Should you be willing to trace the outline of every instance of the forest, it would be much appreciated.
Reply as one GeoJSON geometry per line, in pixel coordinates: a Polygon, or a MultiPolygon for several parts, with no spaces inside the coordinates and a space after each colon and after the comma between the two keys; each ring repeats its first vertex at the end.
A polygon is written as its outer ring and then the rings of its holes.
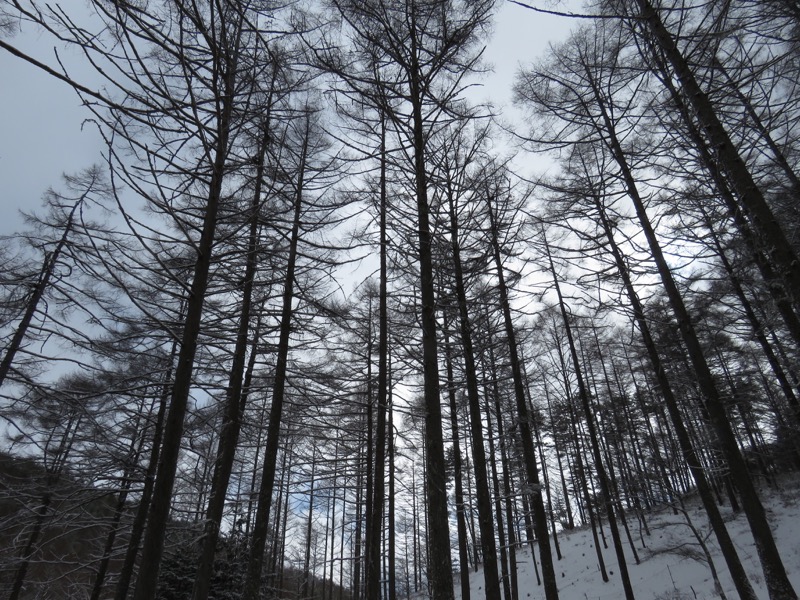
{"type": "Polygon", "coordinates": [[[570,34],[516,72],[513,111],[475,98],[491,67],[484,59],[498,5],[494,0],[98,0],[62,4],[33,0],[1,0],[0,51],[59,81],[103,145],[95,163],[52,183],[39,208],[18,199],[25,225],[0,243],[0,595],[11,600],[45,598],[398,600],[469,598],[469,573],[482,569],[481,598],[520,600],[516,556],[526,547],[534,554],[540,583],[527,597],[569,599],[556,573],[562,535],[582,527],[593,533],[600,587],[612,571],[632,600],[627,541],[647,527],[649,511],[695,497],[740,599],[759,599],[722,512],[745,514],[769,600],[798,599],[786,570],[798,568],[778,550],[762,494],[800,466],[800,9],[796,0],[592,0],[578,9],[553,2],[514,2],[532,23],[546,13],[562,13],[570,34]],[[33,32],[54,50],[44,62],[18,45],[20,32],[33,32]],[[598,535],[612,548],[602,556],[598,535]]]}

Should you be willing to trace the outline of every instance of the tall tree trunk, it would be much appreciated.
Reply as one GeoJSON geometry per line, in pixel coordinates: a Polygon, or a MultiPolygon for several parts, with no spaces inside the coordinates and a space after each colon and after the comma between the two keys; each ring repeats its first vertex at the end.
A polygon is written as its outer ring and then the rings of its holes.
{"type": "Polygon", "coordinates": [[[134,593],[134,600],[151,600],[155,596],[164,544],[164,539],[171,506],[172,496],[192,381],[193,368],[209,276],[217,222],[217,217],[228,155],[235,90],[236,68],[230,59],[221,71],[223,77],[221,103],[212,173],[203,218],[201,237],[197,245],[197,256],[194,268],[194,274],[186,306],[186,319],[183,330],[171,398],[164,426],[163,439],[143,544],[138,577],[134,593]]]}
{"type": "MultiPolygon", "coordinates": [[[[542,438],[540,425],[538,416],[533,406],[530,383],[523,365],[522,373],[525,383],[526,398],[529,410],[535,443],[541,465],[542,480],[547,500],[547,513],[549,517],[552,537],[556,552],[557,559],[561,560],[562,556],[557,533],[554,510],[552,499],[552,490],[550,486],[550,482],[544,450],[544,444],[542,438]]],[[[544,381],[545,393],[547,397],[547,385],[544,381]]],[[[520,355],[522,365],[524,361],[520,355]]],[[[567,509],[570,511],[570,521],[571,519],[571,509],[567,509]]],[[[554,433],[553,440],[556,437],[554,433]]]]}
{"type": "Polygon", "coordinates": [[[281,478],[283,500],[282,506],[278,512],[280,516],[280,521],[276,513],[273,527],[275,531],[275,550],[272,558],[271,575],[276,584],[275,588],[279,593],[283,593],[285,589],[284,584],[285,570],[284,566],[286,550],[286,535],[288,528],[288,521],[290,513],[290,503],[291,494],[290,489],[292,476],[291,471],[291,462],[293,458],[294,446],[294,440],[290,438],[283,454],[281,478]]]}
{"type": "Polygon", "coordinates": [[[693,446],[677,401],[644,315],[644,311],[631,279],[623,256],[616,242],[611,225],[598,197],[593,196],[599,219],[633,310],[636,321],[656,377],[657,382],[674,427],[683,458],[688,464],[718,543],[725,559],[737,590],[743,600],[754,600],[756,596],[744,570],[743,566],[714,499],[700,460],[693,446]]]}
{"type": "MultiPolygon", "coordinates": [[[[225,401],[223,419],[214,466],[209,500],[206,512],[202,542],[192,593],[192,600],[204,600],[208,597],[215,553],[228,488],[241,429],[242,416],[245,408],[242,393],[251,316],[252,297],[258,265],[258,255],[259,211],[262,204],[261,196],[267,148],[270,137],[271,89],[262,136],[257,150],[255,183],[250,210],[249,236],[239,321],[225,401]]],[[[272,90],[277,74],[277,66],[273,67],[272,90]]]]}
{"type": "MultiPolygon", "coordinates": [[[[566,399],[569,412],[569,423],[575,446],[575,469],[570,468],[571,473],[577,472],[580,486],[583,491],[583,498],[585,506],[585,511],[588,516],[592,532],[595,550],[602,579],[605,583],[609,581],[604,559],[600,545],[594,507],[589,485],[587,472],[583,458],[583,451],[580,436],[578,430],[578,418],[574,408],[574,402],[567,370],[565,357],[560,343],[556,348],[566,393],[566,399]]],[[[585,522],[583,515],[581,519],[585,522]]]]}
{"type": "Polygon", "coordinates": [[[505,533],[504,525],[502,496],[497,465],[497,455],[495,445],[491,411],[489,405],[489,392],[487,388],[484,393],[486,401],[487,434],[489,450],[488,454],[489,462],[489,469],[491,476],[492,489],[494,493],[494,509],[500,547],[500,581],[502,586],[504,600],[512,600],[512,595],[508,565],[508,546],[505,533]]]}
{"type": "Polygon", "coordinates": [[[293,317],[293,306],[295,275],[304,190],[304,180],[309,143],[311,111],[304,116],[306,129],[301,150],[294,201],[294,209],[282,303],[279,338],[268,428],[256,518],[251,539],[251,546],[243,594],[244,600],[257,600],[261,584],[261,576],[270,510],[274,485],[287,374],[291,329],[293,317]]]}
{"type": "MultiPolygon", "coordinates": [[[[609,446],[611,437],[615,437],[614,442],[618,447],[623,445],[624,431],[620,431],[616,428],[619,420],[609,377],[604,360],[596,327],[592,327],[595,342],[598,352],[598,357],[603,373],[603,377],[608,395],[608,401],[613,415],[613,430],[609,432],[607,428],[603,428],[603,422],[599,423],[600,433],[599,437],[602,454],[605,454],[605,461],[607,466],[612,499],[615,503],[616,509],[626,534],[631,552],[637,565],[641,562],[630,532],[620,494],[620,488],[615,472],[613,460],[609,446]]],[[[598,386],[590,361],[583,359],[588,366],[589,376],[594,392],[594,397],[599,399],[598,386]]],[[[620,471],[623,468],[620,462],[620,471]]],[[[596,407],[594,412],[599,412],[596,407]]]]}
{"type": "Polygon", "coordinates": [[[373,495],[374,463],[374,435],[373,416],[374,412],[373,401],[373,380],[372,369],[373,339],[372,296],[370,296],[367,323],[367,333],[366,364],[367,368],[366,379],[366,398],[365,402],[366,416],[366,442],[364,446],[365,460],[365,485],[363,490],[364,504],[364,518],[363,557],[360,556],[363,580],[359,594],[363,593],[364,599],[369,597],[366,592],[367,584],[367,565],[372,553],[371,545],[373,541],[371,536],[373,513],[372,509],[373,495]]]}
{"type": "Polygon", "coordinates": [[[388,446],[389,479],[388,500],[388,533],[387,537],[388,551],[388,600],[397,600],[396,565],[396,535],[395,512],[395,450],[393,416],[393,400],[391,392],[392,387],[390,354],[387,346],[387,384],[388,400],[387,404],[388,446]]]}
{"type": "MultiPolygon", "coordinates": [[[[729,180],[741,203],[744,212],[757,233],[760,246],[766,249],[778,272],[795,309],[800,301],[800,262],[746,165],[719,119],[708,95],[701,89],[688,62],[679,49],[672,35],[665,26],[659,13],[648,0],[637,0],[642,19],[651,34],[654,42],[661,50],[671,65],[675,76],[681,84],[704,133],[715,152],[714,159],[729,180]]],[[[785,598],[797,598],[783,571],[781,563],[770,566],[770,572],[766,573],[769,587],[774,589],[774,594],[783,593],[785,598]]]]}
{"type": "Polygon", "coordinates": [[[142,421],[146,420],[152,412],[154,402],[151,402],[150,411],[145,411],[145,403],[144,398],[139,404],[139,410],[136,420],[136,427],[137,435],[132,436],[125,467],[121,481],[121,488],[118,494],[113,518],[109,530],[101,559],[97,569],[91,595],[89,600],[99,600],[102,593],[116,538],[120,530],[120,524],[125,509],[125,505],[133,483],[133,478],[139,464],[146,440],[146,427],[142,427],[142,421]],[[135,437],[139,437],[138,444],[135,437]]]}
{"type": "MultiPolygon", "coordinates": [[[[487,404],[490,397],[493,401],[493,409],[496,416],[497,432],[500,448],[500,461],[502,469],[502,496],[498,496],[498,502],[503,499],[505,506],[505,521],[507,533],[507,547],[508,573],[509,583],[506,589],[510,589],[510,600],[518,600],[519,596],[516,554],[517,537],[515,533],[513,504],[510,477],[510,468],[507,448],[508,440],[503,424],[498,381],[497,364],[494,354],[494,344],[490,330],[489,332],[489,351],[488,364],[492,386],[491,394],[487,396],[487,404]]],[[[492,408],[490,405],[487,409],[487,414],[491,414],[492,408]]],[[[498,520],[498,528],[502,522],[498,520]]],[[[487,365],[483,365],[484,371],[487,365]]]]}
{"type": "Polygon", "coordinates": [[[579,394],[589,435],[603,503],[605,508],[611,532],[626,600],[634,600],[634,595],[618,529],[616,516],[608,477],[600,449],[596,426],[590,405],[590,401],[587,389],[583,379],[582,370],[566,307],[561,292],[555,268],[546,238],[544,244],[557,295],[566,333],[579,390],[579,394]]]}
{"type": "MultiPolygon", "coordinates": [[[[364,494],[368,491],[368,487],[364,485],[365,475],[362,468],[358,468],[356,477],[357,479],[357,488],[355,502],[356,511],[355,516],[356,527],[352,539],[353,548],[352,555],[351,594],[354,600],[358,600],[363,597],[362,567],[363,565],[363,538],[362,531],[364,500],[364,494]]],[[[361,452],[357,452],[357,459],[360,466],[362,461],[361,456],[361,452]]]]}
{"type": "Polygon", "coordinates": [[[163,429],[172,383],[173,370],[178,347],[177,340],[173,340],[163,381],[156,418],[153,428],[153,434],[148,464],[146,469],[141,497],[130,530],[128,545],[115,590],[115,600],[126,600],[135,566],[141,540],[145,527],[148,509],[154,485],[163,434],[163,429]]]}
{"type": "Polygon", "coordinates": [[[450,234],[456,297],[458,306],[460,329],[470,420],[470,428],[472,443],[472,453],[482,554],[484,569],[484,589],[488,597],[500,597],[500,582],[498,572],[498,559],[494,525],[492,517],[492,504],[486,467],[487,461],[484,446],[483,421],[472,337],[472,325],[469,315],[460,246],[458,221],[454,194],[449,177],[446,183],[450,229],[450,234]]]}
{"type": "Polygon", "coordinates": [[[388,243],[386,230],[387,204],[386,169],[387,169],[385,120],[381,118],[380,166],[380,242],[379,307],[379,338],[377,416],[375,442],[375,468],[373,482],[372,514],[367,533],[366,595],[369,599],[380,600],[381,562],[381,533],[383,529],[383,516],[385,492],[386,422],[387,393],[388,389],[388,336],[387,247],[388,243]]]}
{"type": "Polygon", "coordinates": [[[429,571],[429,582],[433,600],[453,600],[454,595],[447,501],[445,460],[442,427],[442,416],[439,383],[435,297],[426,163],[426,149],[422,103],[424,83],[421,79],[420,53],[415,10],[412,6],[410,30],[410,49],[411,63],[409,75],[409,83],[412,115],[414,175],[417,207],[418,249],[420,272],[420,290],[425,416],[426,493],[428,499],[429,571]]]}
{"type": "MultiPolygon", "coordinates": [[[[567,530],[572,530],[575,526],[570,497],[566,480],[564,467],[561,458],[562,454],[559,443],[559,435],[554,430],[553,437],[554,450],[557,460],[557,464],[561,485],[567,520],[567,525],[562,524],[567,530]]],[[[551,403],[550,402],[547,383],[545,380],[544,385],[544,389],[549,419],[552,427],[554,422],[551,403]]]]}
{"type": "Polygon", "coordinates": [[[461,593],[462,600],[470,600],[469,561],[467,543],[467,531],[464,506],[464,497],[462,477],[462,468],[461,446],[458,422],[458,414],[456,396],[456,391],[453,373],[452,355],[448,333],[448,323],[445,315],[443,330],[445,353],[445,362],[450,413],[450,421],[452,436],[456,515],[457,534],[458,540],[461,593]]]}
{"type": "Polygon", "coordinates": [[[282,571],[284,541],[288,516],[288,502],[290,498],[290,487],[292,475],[292,470],[290,464],[293,460],[294,442],[291,431],[286,431],[285,436],[287,443],[282,453],[277,495],[275,502],[276,508],[271,518],[272,522],[272,539],[267,541],[270,546],[270,551],[267,557],[269,561],[266,579],[268,585],[272,587],[272,593],[282,589],[281,575],[282,571]]]}
{"type": "Polygon", "coordinates": [[[310,483],[308,509],[308,516],[306,522],[306,530],[305,551],[301,584],[299,592],[299,597],[303,599],[309,597],[309,592],[311,581],[313,575],[311,571],[311,552],[313,528],[313,517],[315,494],[316,450],[316,446],[312,447],[312,469],[310,477],[310,483]]]}
{"type": "Polygon", "coordinates": [[[415,465],[412,464],[412,527],[413,559],[413,578],[414,582],[413,591],[418,592],[421,586],[420,552],[419,541],[420,522],[417,495],[416,472],[415,465]]]}
{"type": "Polygon", "coordinates": [[[510,303],[500,250],[498,225],[496,220],[492,203],[495,199],[492,194],[487,194],[488,213],[490,220],[490,238],[495,266],[497,272],[498,288],[503,316],[513,380],[519,431],[528,482],[526,491],[530,494],[533,511],[535,533],[538,541],[545,591],[546,600],[558,600],[558,590],[549,538],[546,514],[542,497],[542,487],[540,482],[531,427],[531,417],[528,410],[515,330],[511,315],[510,303]]]}

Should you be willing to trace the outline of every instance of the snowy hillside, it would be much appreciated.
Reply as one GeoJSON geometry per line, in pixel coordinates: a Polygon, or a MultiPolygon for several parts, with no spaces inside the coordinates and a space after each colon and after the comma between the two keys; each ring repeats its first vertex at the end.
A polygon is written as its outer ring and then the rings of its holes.
{"type": "MultiPolygon", "coordinates": [[[[675,516],[669,508],[647,516],[649,536],[642,530],[640,535],[635,517],[628,518],[635,544],[641,563],[637,566],[626,540],[625,547],[633,589],[637,600],[705,600],[721,597],[715,591],[710,569],[702,560],[702,551],[683,514],[675,516]]],[[[602,583],[591,531],[588,527],[568,532],[559,532],[559,541],[563,558],[555,563],[561,600],[608,600],[625,598],[610,535],[607,530],[609,548],[602,551],[609,577],[609,583],[602,583]]],[[[800,479],[783,480],[778,491],[762,490],[762,497],[778,544],[795,589],[800,591],[800,479]]],[[[737,549],[759,598],[768,599],[755,550],[744,515],[733,516],[729,508],[723,506],[723,512],[737,549]]],[[[731,581],[724,561],[717,547],[703,510],[696,499],[687,500],[687,511],[695,527],[704,534],[726,598],[732,600],[738,597],[731,581]]],[[[543,587],[538,585],[529,550],[517,553],[520,600],[545,597],[543,587]]],[[[483,574],[479,572],[471,574],[472,599],[483,599],[483,574]]],[[[457,587],[456,598],[461,600],[462,596],[457,587]]]]}

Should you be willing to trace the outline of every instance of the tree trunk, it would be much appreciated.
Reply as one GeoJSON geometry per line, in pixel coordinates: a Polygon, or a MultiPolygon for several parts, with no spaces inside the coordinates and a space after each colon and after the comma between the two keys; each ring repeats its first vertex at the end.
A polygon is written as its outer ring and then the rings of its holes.
{"type": "Polygon", "coordinates": [[[294,201],[294,210],[282,303],[279,338],[268,428],[256,518],[251,539],[251,547],[243,593],[244,600],[258,600],[261,583],[261,576],[270,510],[274,485],[288,364],[291,326],[292,326],[295,271],[298,251],[299,234],[303,203],[305,169],[309,143],[309,137],[311,115],[308,111],[305,116],[306,129],[301,152],[294,201]]]}
{"type": "Polygon", "coordinates": [[[607,473],[602,459],[596,427],[590,404],[588,393],[584,381],[570,322],[560,289],[556,272],[546,239],[544,244],[554,282],[572,359],[587,428],[588,430],[603,503],[605,507],[614,545],[626,600],[635,600],[620,537],[607,473]]]}
{"type": "Polygon", "coordinates": [[[172,394],[164,426],[163,440],[144,538],[138,578],[134,592],[134,600],[151,600],[155,596],[164,544],[164,539],[171,506],[172,496],[191,386],[195,355],[208,283],[219,207],[227,158],[233,108],[235,78],[237,71],[233,64],[225,64],[224,93],[221,97],[222,111],[219,117],[212,174],[204,212],[201,237],[197,245],[197,256],[194,268],[194,274],[186,306],[186,319],[182,335],[172,394]]]}
{"type": "Polygon", "coordinates": [[[643,312],[643,308],[633,285],[622,254],[615,240],[610,223],[598,197],[593,195],[601,224],[633,310],[636,321],[656,377],[657,382],[674,427],[682,454],[689,467],[718,542],[738,592],[743,600],[755,600],[756,596],[750,583],[713,497],[699,458],[692,444],[679,407],[643,312]]]}
{"type": "MultiPolygon", "coordinates": [[[[707,94],[702,90],[685,58],[680,51],[657,11],[648,0],[637,0],[642,20],[648,28],[656,44],[660,47],[673,69],[675,77],[679,80],[698,121],[715,152],[714,158],[731,183],[741,203],[744,212],[757,233],[761,247],[768,248],[768,254],[776,267],[795,308],[800,300],[800,262],[752,176],[746,164],[739,154],[719,119],[707,94]]],[[[767,576],[768,587],[774,586],[774,594],[784,593],[784,598],[797,598],[783,571],[782,564],[772,565],[767,576]]]]}
{"type": "MultiPolygon", "coordinates": [[[[554,449],[557,460],[557,464],[561,485],[567,519],[567,524],[563,526],[568,530],[572,530],[575,526],[571,502],[561,457],[562,453],[559,444],[559,438],[557,432],[553,431],[553,439],[554,449]]],[[[553,422],[554,422],[547,384],[545,383],[544,387],[549,419],[552,427],[553,422]]]]}
{"type": "Polygon", "coordinates": [[[380,251],[379,316],[379,350],[377,413],[375,444],[375,467],[373,481],[372,515],[367,533],[366,580],[366,593],[368,598],[377,600],[381,598],[380,588],[381,574],[381,545],[385,491],[386,417],[388,378],[387,358],[388,354],[387,259],[387,247],[388,243],[386,230],[387,204],[386,171],[387,166],[385,141],[386,135],[384,118],[381,122],[380,164],[380,251]]]}
{"type": "MultiPolygon", "coordinates": [[[[149,416],[145,409],[145,403],[143,399],[139,404],[137,418],[136,435],[132,437],[129,449],[129,454],[121,481],[121,488],[118,494],[113,517],[93,586],[90,600],[99,600],[102,593],[116,538],[120,530],[120,524],[125,508],[126,501],[133,483],[133,477],[139,463],[146,439],[146,427],[140,430],[142,421],[149,416]],[[140,438],[137,445],[136,437],[140,438]]],[[[150,413],[152,413],[152,404],[151,402],[150,413]]]]}
{"type": "Polygon", "coordinates": [[[462,600],[470,600],[469,560],[468,555],[466,522],[464,512],[464,498],[462,476],[462,464],[455,384],[453,374],[452,358],[448,333],[448,325],[445,314],[445,321],[443,329],[445,352],[445,362],[450,413],[450,421],[452,438],[456,516],[459,556],[459,566],[462,600]]]}
{"type": "MultiPolygon", "coordinates": [[[[259,210],[262,204],[261,194],[267,147],[270,137],[270,119],[271,97],[267,105],[266,120],[258,149],[254,191],[250,209],[249,237],[238,327],[225,400],[224,412],[206,513],[200,553],[192,593],[192,600],[204,600],[208,597],[215,553],[228,488],[241,429],[242,416],[245,408],[242,393],[251,316],[252,297],[258,265],[259,210]]],[[[277,65],[273,71],[273,87],[277,71],[277,65]]]]}
{"type": "Polygon", "coordinates": [[[178,347],[177,341],[173,341],[163,382],[151,445],[149,460],[146,470],[141,498],[131,526],[127,549],[115,591],[115,600],[126,600],[134,569],[140,543],[145,527],[148,509],[154,485],[163,435],[163,429],[172,382],[173,367],[178,347]]]}
{"type": "Polygon", "coordinates": [[[388,551],[388,600],[397,600],[396,567],[396,536],[395,513],[395,454],[393,412],[393,401],[391,393],[391,370],[390,355],[387,348],[387,384],[388,400],[387,404],[388,446],[389,481],[388,514],[388,533],[387,537],[388,551]]]}
{"type": "Polygon", "coordinates": [[[454,594],[449,532],[446,485],[446,476],[439,383],[435,296],[432,260],[431,234],[427,185],[425,136],[422,109],[423,85],[420,68],[415,9],[411,10],[410,42],[411,68],[409,74],[410,97],[412,113],[414,174],[415,181],[418,225],[418,249],[420,272],[420,290],[425,416],[426,491],[428,499],[429,571],[429,582],[433,600],[453,600],[454,594]]]}
{"type": "Polygon", "coordinates": [[[485,390],[486,403],[487,433],[489,449],[488,455],[492,486],[494,494],[494,511],[497,524],[500,547],[500,580],[502,587],[504,600],[512,600],[512,595],[508,565],[508,546],[504,529],[503,506],[502,497],[497,466],[496,451],[494,440],[494,433],[492,425],[492,415],[488,405],[489,399],[489,391],[485,390]]]}
{"type": "Polygon", "coordinates": [[[472,325],[469,316],[460,246],[458,222],[454,194],[448,178],[446,183],[450,229],[451,248],[455,281],[455,290],[459,313],[460,330],[468,400],[472,446],[472,453],[482,554],[484,569],[484,589],[488,597],[500,597],[500,582],[498,572],[498,557],[492,513],[492,504],[486,467],[487,460],[484,448],[483,415],[481,408],[474,351],[472,341],[472,325]]]}
{"type": "MultiPolygon", "coordinates": [[[[544,450],[539,421],[533,407],[531,396],[530,386],[527,374],[523,369],[522,373],[526,383],[525,388],[527,401],[529,410],[532,417],[532,428],[541,467],[542,479],[547,501],[547,512],[549,517],[552,537],[556,552],[557,559],[562,560],[562,556],[556,528],[556,523],[552,498],[552,493],[544,450]]],[[[547,397],[547,385],[544,381],[545,393],[547,397]]],[[[555,433],[552,438],[555,439],[555,433]]]]}
{"type": "Polygon", "coordinates": [[[304,563],[302,573],[302,578],[299,593],[299,597],[303,599],[309,597],[309,587],[311,583],[312,574],[311,569],[311,553],[313,526],[313,516],[315,493],[316,446],[314,446],[312,452],[312,469],[310,477],[310,483],[308,507],[308,514],[306,522],[306,533],[304,563]]]}
{"type": "Polygon", "coordinates": [[[533,509],[534,525],[540,552],[546,600],[558,600],[558,590],[550,545],[546,514],[542,497],[542,490],[536,460],[536,456],[531,429],[531,419],[528,410],[515,330],[511,317],[510,305],[500,250],[498,226],[496,221],[492,204],[494,198],[487,194],[487,201],[493,256],[497,273],[498,288],[503,316],[513,380],[520,439],[522,443],[523,454],[528,482],[528,491],[533,509]]]}
{"type": "MultiPolygon", "coordinates": [[[[509,580],[508,587],[503,589],[510,589],[510,600],[518,600],[519,596],[516,554],[517,537],[515,533],[511,482],[510,481],[510,468],[507,447],[508,438],[503,425],[498,383],[497,364],[494,356],[492,335],[489,331],[489,367],[492,385],[491,395],[487,397],[487,401],[490,396],[493,400],[493,409],[496,417],[497,433],[500,446],[500,461],[502,469],[502,496],[498,496],[498,503],[503,497],[505,506],[505,516],[507,535],[507,546],[508,574],[509,580]]],[[[487,409],[487,414],[491,414],[492,408],[490,405],[487,409]]],[[[498,520],[498,528],[502,522],[498,520]]]]}

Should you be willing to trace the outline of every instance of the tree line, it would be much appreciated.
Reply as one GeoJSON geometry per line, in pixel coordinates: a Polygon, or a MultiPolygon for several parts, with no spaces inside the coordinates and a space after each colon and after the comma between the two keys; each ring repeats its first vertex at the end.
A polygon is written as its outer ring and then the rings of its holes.
{"type": "Polygon", "coordinates": [[[732,0],[723,3],[611,0],[591,3],[564,41],[518,72],[513,95],[526,120],[509,127],[495,107],[475,102],[469,90],[487,71],[482,59],[496,5],[490,0],[328,0],[304,5],[262,0],[92,0],[88,14],[33,0],[6,0],[0,9],[0,48],[61,80],[75,92],[105,147],[99,162],[45,193],[44,210],[27,214],[25,229],[3,241],[0,309],[3,343],[0,383],[4,443],[0,463],[0,587],[10,600],[49,594],[103,598],[387,598],[425,594],[436,600],[469,596],[469,572],[481,566],[485,598],[519,599],[518,552],[529,546],[544,598],[558,599],[559,534],[582,525],[591,528],[600,580],[620,577],[627,600],[636,597],[627,569],[647,544],[649,511],[665,505],[685,515],[721,596],[724,592],[703,531],[708,526],[741,599],[758,597],[725,524],[724,510],[745,513],[770,600],[796,598],[761,500],[761,486],[780,486],[779,475],[800,465],[798,196],[796,96],[800,11],[788,0],[732,0]],[[15,47],[15,29],[35,31],[79,57],[86,80],[58,60],[45,64],[15,47]],[[697,493],[705,511],[699,524],[684,507],[689,493],[697,493]],[[541,156],[552,166],[531,176],[541,156]]]}

